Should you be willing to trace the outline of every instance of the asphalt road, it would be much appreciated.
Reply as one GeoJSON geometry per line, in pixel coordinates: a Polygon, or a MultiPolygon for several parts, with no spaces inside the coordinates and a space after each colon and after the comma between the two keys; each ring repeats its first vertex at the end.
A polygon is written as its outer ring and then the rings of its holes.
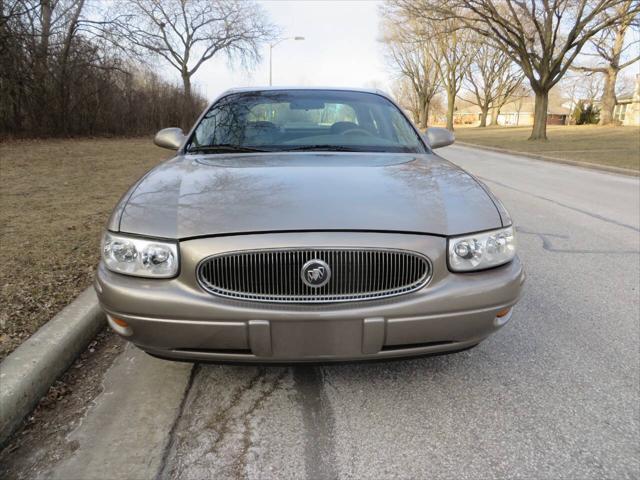
{"type": "Polygon", "coordinates": [[[414,478],[471,479],[509,478],[554,479],[640,478],[640,353],[639,348],[640,222],[639,179],[459,147],[449,147],[440,154],[477,175],[503,200],[517,225],[520,254],[528,274],[524,295],[508,325],[474,350],[453,355],[383,363],[308,367],[252,367],[178,364],[159,361],[128,347],[108,373],[104,389],[69,440],[78,446],[73,455],[42,470],[41,475],[62,478],[148,478],[193,479],[211,478],[346,479],[414,478]]]}

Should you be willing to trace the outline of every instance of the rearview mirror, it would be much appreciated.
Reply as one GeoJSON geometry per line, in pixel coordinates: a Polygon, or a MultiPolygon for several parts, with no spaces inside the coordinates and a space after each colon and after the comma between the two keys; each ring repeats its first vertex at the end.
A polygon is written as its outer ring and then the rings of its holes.
{"type": "Polygon", "coordinates": [[[172,127],[163,129],[156,133],[154,138],[154,142],[157,146],[168,149],[177,150],[182,144],[184,142],[185,136],[181,128],[172,127]]]}
{"type": "Polygon", "coordinates": [[[453,132],[445,128],[434,127],[430,127],[426,130],[425,135],[428,143],[432,149],[435,149],[447,146],[453,144],[455,140],[455,136],[453,132]]]}

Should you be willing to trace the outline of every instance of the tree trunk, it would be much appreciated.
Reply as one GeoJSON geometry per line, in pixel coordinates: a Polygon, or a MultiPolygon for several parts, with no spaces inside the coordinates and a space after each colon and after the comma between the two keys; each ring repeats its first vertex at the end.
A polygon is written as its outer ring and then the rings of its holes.
{"type": "Polygon", "coordinates": [[[615,93],[617,77],[618,73],[624,66],[620,64],[621,55],[624,48],[624,41],[626,32],[634,18],[634,15],[629,15],[628,12],[631,5],[631,1],[621,4],[618,11],[624,19],[616,31],[615,39],[611,51],[610,63],[605,74],[605,81],[601,104],[599,125],[608,125],[613,123],[613,114],[617,99],[615,93]]]}
{"type": "Polygon", "coordinates": [[[492,108],[491,111],[491,117],[490,126],[496,126],[498,125],[498,121],[499,109],[495,108],[492,108]]]}
{"type": "Polygon", "coordinates": [[[486,127],[487,125],[487,119],[489,111],[489,109],[488,104],[487,106],[481,107],[481,115],[479,127],[486,127]]]}
{"type": "Polygon", "coordinates": [[[49,104],[49,95],[48,58],[51,34],[52,10],[52,5],[50,0],[41,0],[40,5],[40,25],[41,31],[39,41],[36,47],[34,62],[34,95],[31,96],[31,102],[36,106],[32,110],[32,116],[31,121],[34,129],[41,135],[45,133],[50,133],[49,129],[52,123],[52,116],[50,112],[43,115],[42,110],[36,107],[49,104]]]}
{"type": "Polygon", "coordinates": [[[70,22],[64,39],[62,53],[60,62],[59,89],[60,102],[59,117],[59,127],[64,134],[68,134],[69,118],[69,94],[67,86],[68,78],[67,69],[71,52],[72,42],[77,32],[78,22],[83,9],[85,0],[80,0],[72,17],[70,22]]]}
{"type": "Polygon", "coordinates": [[[528,140],[541,140],[546,141],[547,139],[546,131],[547,123],[548,97],[548,90],[536,90],[535,95],[534,122],[532,132],[528,140]]]}
{"type": "Polygon", "coordinates": [[[184,99],[183,111],[181,125],[184,131],[189,130],[193,121],[193,110],[194,110],[190,77],[189,73],[183,71],[182,74],[183,87],[184,99]]]}
{"type": "MultiPolygon", "coordinates": [[[[620,70],[637,61],[639,57],[630,60],[626,63],[620,64],[621,55],[624,49],[626,31],[632,23],[635,17],[635,12],[630,14],[632,4],[634,0],[627,0],[617,6],[615,14],[619,17],[620,22],[615,29],[615,35],[613,45],[606,40],[598,44],[600,52],[603,58],[607,60],[607,65],[605,68],[597,67],[580,67],[581,70],[604,75],[605,81],[603,92],[601,100],[599,125],[608,125],[614,122],[613,115],[617,99],[615,93],[617,76],[620,70]]],[[[593,106],[593,101],[589,103],[593,106]]]]}
{"type": "Polygon", "coordinates": [[[614,122],[613,116],[616,103],[615,87],[617,78],[618,70],[614,68],[608,68],[605,76],[605,80],[601,103],[599,125],[608,125],[614,122]]]}
{"type": "Polygon", "coordinates": [[[40,15],[41,27],[40,40],[37,46],[37,55],[36,57],[37,67],[42,70],[46,70],[48,57],[51,31],[52,11],[51,0],[41,0],[40,5],[41,11],[40,15]]]}
{"type": "Polygon", "coordinates": [[[430,101],[427,101],[425,107],[425,122],[424,127],[425,129],[428,128],[429,124],[430,111],[431,103],[430,101]]]}
{"type": "Polygon", "coordinates": [[[426,102],[423,98],[420,103],[419,119],[418,121],[420,128],[426,129],[427,128],[428,116],[428,102],[426,102]]]}
{"type": "Polygon", "coordinates": [[[451,131],[455,130],[454,129],[453,121],[455,106],[455,93],[451,91],[447,91],[447,123],[446,128],[451,131]]]}

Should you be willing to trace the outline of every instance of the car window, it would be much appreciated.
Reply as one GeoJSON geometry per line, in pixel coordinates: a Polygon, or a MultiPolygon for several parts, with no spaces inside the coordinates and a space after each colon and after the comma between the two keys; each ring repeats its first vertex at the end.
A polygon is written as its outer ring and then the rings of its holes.
{"type": "Polygon", "coordinates": [[[379,95],[361,92],[306,90],[273,91],[241,93],[225,96],[213,105],[197,126],[187,146],[187,150],[219,146],[233,146],[270,151],[305,150],[341,150],[387,152],[424,152],[425,148],[418,135],[407,119],[393,103],[379,95]]]}
{"type": "Polygon", "coordinates": [[[415,134],[413,130],[409,125],[405,118],[400,112],[396,110],[389,111],[389,113],[393,131],[398,138],[401,143],[410,143],[415,134]]]}

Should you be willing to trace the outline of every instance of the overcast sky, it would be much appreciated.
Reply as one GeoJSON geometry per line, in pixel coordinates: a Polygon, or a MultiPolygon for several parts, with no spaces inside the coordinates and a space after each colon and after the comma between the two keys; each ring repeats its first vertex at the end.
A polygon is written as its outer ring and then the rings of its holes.
{"type": "MultiPolygon", "coordinates": [[[[385,64],[381,44],[376,40],[379,36],[379,22],[378,1],[357,0],[349,1],[264,0],[260,2],[272,22],[280,26],[284,36],[305,36],[305,41],[288,40],[274,48],[273,61],[273,85],[284,85],[373,87],[389,89],[389,71],[385,64]]],[[[194,77],[194,86],[210,100],[228,88],[240,86],[268,85],[268,46],[264,46],[262,62],[249,72],[237,66],[232,70],[223,58],[213,59],[201,67],[194,77]]]]}
{"type": "MultiPolygon", "coordinates": [[[[286,37],[305,36],[305,41],[286,40],[273,49],[273,85],[333,86],[379,88],[390,92],[392,80],[389,66],[385,62],[382,44],[377,40],[380,36],[380,15],[379,8],[382,2],[377,0],[258,0],[271,22],[279,26],[286,37]]],[[[269,67],[269,48],[266,44],[262,49],[262,60],[249,71],[238,65],[231,67],[224,57],[215,58],[204,64],[192,79],[193,86],[211,101],[229,87],[268,85],[269,67]]],[[[640,71],[640,61],[624,71],[620,82],[620,87],[634,82],[625,82],[623,77],[627,76],[631,78],[640,71]]],[[[165,65],[163,70],[166,76],[180,83],[176,70],[165,65]]],[[[632,30],[626,41],[637,40],[638,32],[632,30]]]]}

